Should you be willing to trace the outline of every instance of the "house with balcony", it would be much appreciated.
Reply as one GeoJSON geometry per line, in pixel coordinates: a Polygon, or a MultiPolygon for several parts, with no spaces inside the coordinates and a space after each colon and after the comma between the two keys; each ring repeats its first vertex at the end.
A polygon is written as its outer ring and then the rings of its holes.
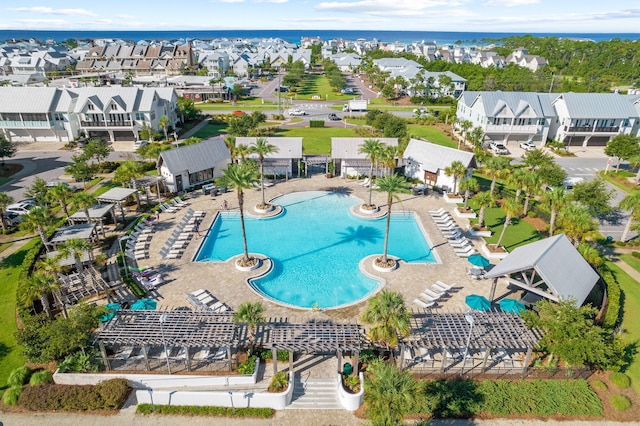
{"type": "Polygon", "coordinates": [[[638,122],[638,112],[629,100],[628,96],[615,93],[573,93],[569,92],[551,96],[555,96],[551,101],[555,114],[555,118],[550,125],[549,138],[564,142],[568,146],[604,146],[614,137],[620,134],[633,134],[634,128],[638,122]]]}
{"type": "Polygon", "coordinates": [[[460,123],[466,120],[471,122],[473,127],[480,127],[485,135],[485,141],[493,141],[500,142],[506,145],[510,142],[518,143],[529,140],[540,145],[544,145],[549,137],[551,123],[555,120],[555,112],[551,102],[550,95],[531,92],[510,92],[466,91],[459,98],[456,115],[460,123]]]}

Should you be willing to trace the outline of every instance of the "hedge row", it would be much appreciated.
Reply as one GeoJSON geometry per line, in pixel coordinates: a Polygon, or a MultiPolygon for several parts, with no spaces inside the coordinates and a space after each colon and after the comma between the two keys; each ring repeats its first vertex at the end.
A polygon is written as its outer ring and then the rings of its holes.
{"type": "Polygon", "coordinates": [[[45,384],[34,386],[25,386],[17,404],[28,410],[35,411],[80,411],[103,410],[112,410],[120,408],[128,397],[130,389],[125,379],[111,379],[94,386],[90,385],[75,386],[69,385],[45,384]]]}
{"type": "Polygon", "coordinates": [[[621,292],[620,287],[614,275],[609,271],[603,271],[601,275],[606,285],[607,290],[608,304],[607,309],[603,323],[603,327],[608,328],[614,328],[620,319],[620,302],[621,292]]]}
{"type": "Polygon", "coordinates": [[[207,416],[230,417],[247,417],[260,418],[264,419],[273,417],[275,410],[268,408],[238,408],[203,406],[182,406],[170,405],[172,406],[163,405],[139,404],[137,407],[137,412],[143,414],[149,414],[154,413],[158,414],[181,415],[198,415],[207,416]]]}
{"type": "Polygon", "coordinates": [[[309,124],[310,126],[310,128],[321,128],[325,127],[325,122],[322,120],[310,120],[309,124]]]}

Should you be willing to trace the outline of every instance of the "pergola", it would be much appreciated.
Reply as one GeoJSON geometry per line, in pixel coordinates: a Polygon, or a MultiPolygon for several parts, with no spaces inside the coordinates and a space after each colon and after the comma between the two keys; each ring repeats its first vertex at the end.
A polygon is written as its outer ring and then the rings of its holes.
{"type": "Polygon", "coordinates": [[[443,360],[440,371],[444,373],[445,365],[445,353],[450,350],[457,350],[464,348],[465,352],[474,351],[481,351],[484,355],[482,370],[484,371],[492,350],[501,349],[509,349],[527,353],[523,364],[526,368],[530,360],[532,350],[542,336],[540,330],[528,328],[520,316],[514,313],[509,313],[498,310],[458,312],[444,312],[428,309],[412,310],[410,335],[403,339],[401,358],[404,362],[406,348],[418,349],[422,348],[440,351],[443,355],[443,360]]]}
{"type": "MultiPolygon", "coordinates": [[[[227,346],[227,359],[231,360],[231,346],[237,344],[244,332],[244,326],[234,324],[232,314],[224,313],[215,313],[208,311],[175,310],[167,311],[142,311],[122,310],[116,312],[113,318],[103,324],[95,336],[95,341],[99,345],[103,360],[107,369],[111,368],[104,345],[123,345],[140,347],[147,370],[150,370],[148,346],[159,345],[166,347],[181,347],[185,350],[187,370],[191,372],[191,355],[189,349],[197,347],[218,347],[227,346]]],[[[231,362],[228,367],[231,371],[231,362]]]]}
{"type": "Polygon", "coordinates": [[[338,356],[338,363],[341,365],[343,351],[351,351],[354,355],[355,370],[357,375],[358,354],[361,349],[364,331],[357,323],[339,323],[329,320],[313,320],[299,323],[291,322],[286,319],[271,319],[266,323],[261,325],[258,334],[261,338],[261,344],[266,348],[271,349],[273,353],[272,357],[274,372],[277,372],[277,350],[289,350],[289,366],[293,367],[293,356],[295,352],[309,353],[324,352],[336,352],[338,356]]]}
{"type": "Polygon", "coordinates": [[[58,306],[62,307],[75,304],[87,297],[97,295],[103,292],[107,292],[110,287],[98,271],[97,272],[93,267],[87,268],[82,271],[66,275],[58,274],[58,281],[60,285],[58,290],[54,292],[54,306],[58,306]]]}
{"type": "Polygon", "coordinates": [[[144,189],[146,198],[147,204],[150,204],[149,198],[150,192],[149,188],[155,185],[157,193],[159,203],[161,202],[160,183],[166,179],[161,176],[144,176],[135,180],[135,188],[144,189]]]}
{"type": "MultiPolygon", "coordinates": [[[[285,174],[285,180],[289,180],[288,179],[289,172],[291,168],[291,159],[287,160],[283,159],[272,159],[264,158],[264,166],[265,174],[272,174],[276,176],[280,174],[285,174]]],[[[298,176],[299,178],[300,171],[298,167],[298,176]]]]}
{"type": "Polygon", "coordinates": [[[305,170],[308,176],[308,166],[325,165],[325,173],[328,172],[328,166],[331,159],[329,155],[308,155],[304,156],[302,161],[305,165],[305,170]]]}
{"type": "Polygon", "coordinates": [[[98,239],[95,223],[86,223],[84,224],[76,224],[58,228],[49,242],[52,246],[56,246],[66,241],[77,238],[93,242],[98,239]]]}
{"type": "Polygon", "coordinates": [[[122,202],[130,196],[135,194],[137,201],[138,199],[138,190],[127,188],[120,187],[116,188],[113,188],[109,190],[96,198],[101,203],[113,203],[117,204],[120,208],[123,221],[126,221],[124,210],[122,204],[122,202]]]}
{"type": "Polygon", "coordinates": [[[97,204],[92,206],[88,207],[89,218],[88,219],[84,209],[80,209],[72,215],[67,218],[68,222],[73,225],[77,223],[84,223],[99,222],[103,237],[105,236],[104,225],[105,217],[110,213],[115,224],[117,220],[114,209],[115,204],[97,204]]]}

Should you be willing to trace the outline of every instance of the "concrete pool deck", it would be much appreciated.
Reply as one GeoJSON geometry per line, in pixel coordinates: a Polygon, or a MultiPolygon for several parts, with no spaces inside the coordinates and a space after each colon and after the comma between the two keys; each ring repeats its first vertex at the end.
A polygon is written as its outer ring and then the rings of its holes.
{"type": "MultiPolygon", "coordinates": [[[[224,200],[228,203],[229,210],[238,210],[237,193],[233,191],[214,197],[204,195],[198,190],[188,199],[190,206],[171,213],[163,213],[151,240],[148,259],[138,261],[138,265],[154,267],[164,274],[165,283],[149,295],[158,301],[159,309],[190,306],[184,294],[200,289],[208,290],[211,294],[234,309],[244,302],[263,302],[266,317],[286,317],[297,320],[320,319],[356,319],[366,305],[366,300],[348,307],[316,311],[283,306],[260,296],[246,282],[248,278],[264,272],[265,266],[249,273],[236,270],[233,260],[225,263],[191,262],[218,211],[222,211],[224,200]],[[194,235],[180,259],[168,259],[161,256],[160,251],[189,207],[195,210],[205,211],[206,215],[200,225],[200,237],[194,235]]],[[[491,289],[491,280],[472,280],[466,273],[471,266],[465,258],[457,257],[427,212],[443,207],[451,212],[455,205],[446,203],[443,196],[400,194],[401,202],[394,202],[393,211],[413,211],[428,236],[438,263],[434,264],[402,264],[393,272],[380,273],[374,270],[370,262],[364,262],[365,271],[369,274],[384,279],[386,283],[382,287],[402,294],[408,307],[419,309],[412,302],[424,290],[437,280],[456,285],[456,291],[450,292],[451,296],[439,301],[437,307],[449,310],[467,310],[464,300],[466,295],[473,293],[488,297],[491,289]]],[[[267,200],[290,192],[314,190],[338,191],[367,201],[368,189],[359,185],[357,181],[338,178],[327,178],[323,175],[317,175],[310,178],[292,179],[287,182],[280,182],[264,190],[267,200]]],[[[245,191],[245,211],[254,216],[253,207],[261,201],[261,192],[257,190],[245,191]]],[[[386,195],[373,191],[372,201],[385,211],[386,195]]],[[[508,292],[506,286],[499,282],[496,291],[496,299],[508,292]]],[[[469,220],[455,217],[461,228],[466,229],[469,220]]],[[[479,250],[482,239],[469,237],[479,250]]],[[[330,268],[330,259],[326,261],[330,268]]]]}

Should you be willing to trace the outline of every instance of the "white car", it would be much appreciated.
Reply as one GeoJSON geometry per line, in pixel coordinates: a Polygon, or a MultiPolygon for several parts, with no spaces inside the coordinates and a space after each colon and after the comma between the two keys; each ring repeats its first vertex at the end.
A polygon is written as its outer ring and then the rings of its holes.
{"type": "Polygon", "coordinates": [[[304,111],[299,109],[290,109],[288,112],[289,116],[303,116],[308,114],[304,111]]]}
{"type": "Polygon", "coordinates": [[[149,141],[147,140],[136,140],[133,145],[133,149],[135,150],[139,148],[143,147],[149,144],[149,141]]]}
{"type": "Polygon", "coordinates": [[[19,203],[12,204],[6,207],[5,212],[8,213],[14,213],[18,215],[25,215],[29,213],[31,209],[37,207],[33,204],[25,202],[17,202],[19,203]]]}
{"type": "Polygon", "coordinates": [[[528,151],[535,150],[536,148],[535,144],[531,141],[525,141],[527,142],[523,142],[519,145],[523,150],[528,151]]]}
{"type": "Polygon", "coordinates": [[[507,148],[503,144],[497,143],[492,146],[493,151],[497,154],[502,155],[509,155],[510,153],[507,148]]]}

